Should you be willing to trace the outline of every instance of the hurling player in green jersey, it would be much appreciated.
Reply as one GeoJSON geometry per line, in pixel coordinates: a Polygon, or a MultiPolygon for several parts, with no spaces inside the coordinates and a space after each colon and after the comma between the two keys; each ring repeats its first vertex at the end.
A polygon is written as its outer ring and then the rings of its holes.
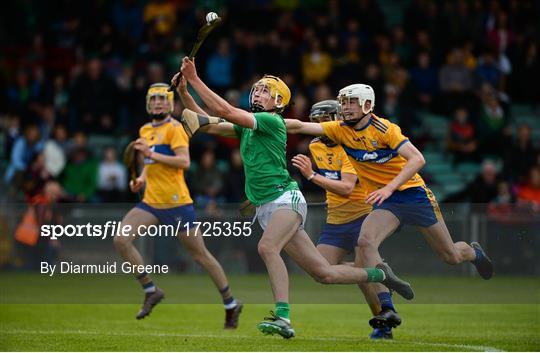
{"type": "MultiPolygon", "coordinates": [[[[195,110],[187,115],[185,110],[183,116],[192,133],[201,127],[203,132],[239,138],[241,145],[240,151],[244,164],[246,179],[245,189],[247,197],[257,208],[256,216],[264,232],[258,244],[258,251],[267,268],[275,302],[275,310],[256,327],[265,334],[278,334],[285,338],[290,338],[294,336],[289,314],[289,282],[287,270],[280,253],[284,249],[294,261],[319,282],[348,284],[370,282],[380,282],[392,288],[398,293],[410,300],[414,294],[409,284],[399,279],[386,263],[380,263],[374,268],[362,268],[345,265],[331,265],[317,250],[304,228],[307,212],[307,204],[295,181],[291,178],[287,170],[285,150],[287,137],[285,124],[281,114],[290,101],[291,95],[289,88],[281,79],[275,76],[266,75],[253,85],[250,96],[250,111],[246,111],[233,106],[208,88],[198,76],[193,60],[184,57],[181,70],[182,74],[207,106],[226,122],[210,117],[188,97],[181,87],[177,90],[188,108],[195,110]]],[[[181,79],[177,73],[172,82],[177,82],[181,79]]]]}

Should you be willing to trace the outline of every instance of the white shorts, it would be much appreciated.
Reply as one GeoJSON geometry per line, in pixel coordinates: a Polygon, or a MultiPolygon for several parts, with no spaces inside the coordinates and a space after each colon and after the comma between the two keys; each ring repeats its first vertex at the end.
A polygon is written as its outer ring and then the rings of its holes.
{"type": "Polygon", "coordinates": [[[291,190],[286,192],[276,199],[267,203],[261,205],[256,208],[256,213],[255,217],[258,221],[263,230],[265,230],[270,219],[274,212],[280,209],[292,210],[298,213],[302,219],[299,229],[303,229],[304,227],[307,216],[307,204],[303,195],[299,190],[291,190]]]}

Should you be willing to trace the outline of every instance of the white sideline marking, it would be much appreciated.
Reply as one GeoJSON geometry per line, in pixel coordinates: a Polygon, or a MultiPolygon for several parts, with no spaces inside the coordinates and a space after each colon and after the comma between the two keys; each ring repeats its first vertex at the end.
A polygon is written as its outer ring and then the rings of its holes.
{"type": "MultiPolygon", "coordinates": [[[[96,335],[125,336],[139,336],[139,334],[134,334],[123,332],[103,332],[79,330],[64,330],[60,331],[48,330],[31,330],[16,329],[12,330],[1,330],[0,334],[39,334],[50,335],[73,334],[96,335]]],[[[440,343],[435,343],[411,341],[405,341],[397,340],[384,343],[399,344],[399,343],[426,346],[431,346],[449,348],[457,348],[466,351],[491,352],[505,352],[495,347],[476,345],[440,343]]],[[[259,337],[243,335],[235,335],[195,334],[170,333],[146,332],[144,335],[158,337],[172,337],[195,338],[238,339],[258,339],[259,337]]],[[[338,341],[359,342],[360,338],[346,337],[310,337],[308,338],[298,337],[294,340],[317,341],[338,341]]],[[[376,344],[379,342],[372,342],[376,344]]]]}

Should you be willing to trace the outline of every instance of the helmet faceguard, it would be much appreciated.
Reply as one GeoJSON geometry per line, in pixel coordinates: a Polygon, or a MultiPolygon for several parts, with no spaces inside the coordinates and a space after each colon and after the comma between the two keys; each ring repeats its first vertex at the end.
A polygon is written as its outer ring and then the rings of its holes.
{"type": "MultiPolygon", "coordinates": [[[[314,104],[311,108],[309,117],[311,122],[319,123],[329,121],[333,121],[340,120],[340,106],[338,102],[334,100],[325,100],[314,104]]],[[[336,144],[326,136],[320,136],[320,141],[329,146],[336,144]]]]}
{"type": "Polygon", "coordinates": [[[148,113],[152,119],[161,120],[165,118],[173,112],[174,106],[174,93],[168,91],[168,85],[164,83],[155,83],[157,84],[152,84],[149,88],[147,92],[146,99],[146,109],[148,113]],[[150,105],[151,98],[157,96],[166,98],[169,104],[169,109],[167,113],[152,114],[151,110],[150,105]]]}
{"type": "Polygon", "coordinates": [[[340,106],[343,112],[343,106],[347,103],[350,107],[351,99],[356,98],[363,114],[361,117],[351,119],[347,119],[345,113],[343,121],[350,126],[354,125],[364,117],[372,112],[375,105],[375,96],[373,88],[371,86],[363,84],[354,84],[346,87],[340,90],[338,95],[338,99],[340,106]],[[367,110],[366,108],[366,104],[369,100],[371,104],[367,110]]]}
{"type": "Polygon", "coordinates": [[[257,112],[268,111],[262,104],[253,102],[254,95],[256,90],[262,87],[266,88],[268,91],[271,99],[274,99],[274,107],[270,111],[281,113],[290,102],[291,94],[290,90],[286,84],[279,77],[270,75],[264,75],[264,77],[259,80],[252,86],[249,97],[250,107],[251,112],[257,112]]]}
{"type": "Polygon", "coordinates": [[[315,122],[318,123],[326,121],[333,121],[338,120],[338,116],[340,112],[340,108],[339,103],[335,100],[325,100],[314,104],[311,108],[309,117],[311,122],[315,122]]]}

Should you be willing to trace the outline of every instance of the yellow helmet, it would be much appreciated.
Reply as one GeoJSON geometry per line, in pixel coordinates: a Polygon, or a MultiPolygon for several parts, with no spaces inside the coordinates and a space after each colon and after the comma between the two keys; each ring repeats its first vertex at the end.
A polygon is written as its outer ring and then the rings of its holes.
{"type": "Polygon", "coordinates": [[[282,112],[286,106],[290,103],[291,95],[290,89],[288,87],[285,82],[276,76],[270,75],[265,75],[253,85],[250,94],[249,99],[251,110],[255,112],[258,111],[262,111],[262,108],[257,106],[253,105],[252,101],[252,97],[255,87],[262,85],[266,86],[270,90],[270,94],[273,99],[274,97],[276,110],[278,112],[282,112]],[[278,103],[278,97],[281,97],[281,101],[282,102],[278,103]]]}
{"type": "Polygon", "coordinates": [[[146,99],[146,108],[148,113],[150,114],[150,101],[151,97],[157,96],[161,96],[166,97],[169,103],[169,112],[167,113],[172,113],[174,106],[174,92],[168,90],[168,85],[164,83],[155,83],[150,86],[147,92],[146,99]]]}

